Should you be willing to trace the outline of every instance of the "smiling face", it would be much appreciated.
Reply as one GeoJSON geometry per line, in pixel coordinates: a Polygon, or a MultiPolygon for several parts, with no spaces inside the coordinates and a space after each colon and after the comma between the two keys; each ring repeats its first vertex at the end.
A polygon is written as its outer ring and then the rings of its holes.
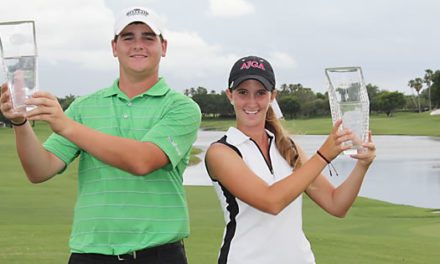
{"type": "Polygon", "coordinates": [[[264,128],[266,116],[270,103],[276,97],[276,91],[270,92],[265,89],[262,83],[256,80],[250,79],[239,84],[235,89],[231,91],[228,89],[226,93],[234,108],[236,114],[237,124],[237,128],[241,130],[246,130],[252,128],[264,128]]]}
{"type": "Polygon", "coordinates": [[[118,58],[120,66],[120,75],[144,75],[149,76],[154,75],[158,75],[159,65],[161,57],[165,57],[167,45],[166,40],[161,40],[161,38],[155,34],[148,25],[141,23],[133,23],[124,28],[115,40],[112,41],[112,45],[113,55],[118,58]]]}

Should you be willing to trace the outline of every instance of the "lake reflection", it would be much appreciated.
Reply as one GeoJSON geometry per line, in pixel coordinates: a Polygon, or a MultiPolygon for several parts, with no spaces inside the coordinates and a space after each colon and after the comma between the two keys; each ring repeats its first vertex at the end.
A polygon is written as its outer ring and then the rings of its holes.
{"type": "MultiPolygon", "coordinates": [[[[377,157],[367,174],[360,192],[360,196],[376,199],[393,203],[429,208],[440,208],[440,138],[412,136],[372,136],[377,148],[377,157]]],[[[184,185],[212,185],[204,166],[204,153],[200,154],[202,161],[199,165],[189,167],[184,173],[184,185]]],[[[351,158],[341,155],[333,162],[340,176],[328,177],[333,184],[338,185],[344,180],[353,167],[355,162],[351,158]]],[[[326,136],[314,136],[293,136],[294,140],[303,148],[308,155],[312,155],[321,145],[326,136]]],[[[199,131],[198,138],[194,146],[205,150],[213,142],[220,138],[225,132],[211,131],[199,131]]],[[[327,167],[323,172],[328,175],[327,167]]]]}

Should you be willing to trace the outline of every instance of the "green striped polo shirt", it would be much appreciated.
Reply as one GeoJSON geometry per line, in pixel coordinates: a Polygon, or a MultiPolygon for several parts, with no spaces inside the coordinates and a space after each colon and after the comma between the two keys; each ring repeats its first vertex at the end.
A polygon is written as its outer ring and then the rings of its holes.
{"type": "Polygon", "coordinates": [[[197,104],[189,98],[178,92],[171,90],[162,77],[154,86],[144,93],[130,99],[118,88],[118,80],[110,87],[98,91],[88,96],[82,97],[74,101],[66,112],[67,116],[80,123],[107,134],[156,144],[165,152],[171,162],[162,168],[143,176],[137,176],[103,163],[68,140],[54,133],[44,142],[44,147],[65,162],[66,166],[79,155],[78,182],[78,195],[75,207],[72,231],[69,244],[73,253],[96,253],[112,255],[122,254],[140,249],[177,241],[189,235],[189,217],[183,185],[182,175],[188,163],[191,146],[195,142],[201,118],[200,110],[197,104]]]}

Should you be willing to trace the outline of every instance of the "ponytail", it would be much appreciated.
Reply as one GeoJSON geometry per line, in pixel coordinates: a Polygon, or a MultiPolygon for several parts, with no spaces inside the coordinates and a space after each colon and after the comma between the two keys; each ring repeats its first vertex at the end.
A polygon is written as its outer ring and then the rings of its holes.
{"type": "Polygon", "coordinates": [[[268,111],[266,115],[265,128],[272,132],[275,136],[275,143],[280,153],[289,164],[293,168],[301,166],[301,161],[299,157],[298,151],[293,141],[288,135],[285,131],[281,124],[280,120],[275,116],[275,112],[270,105],[268,111]]]}

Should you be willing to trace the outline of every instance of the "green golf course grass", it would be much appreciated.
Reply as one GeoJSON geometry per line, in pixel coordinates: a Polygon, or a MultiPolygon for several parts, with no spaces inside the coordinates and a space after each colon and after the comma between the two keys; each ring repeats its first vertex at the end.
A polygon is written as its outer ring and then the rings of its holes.
{"type": "MultiPolygon", "coordinates": [[[[370,128],[372,131],[373,135],[408,135],[429,136],[440,137],[440,115],[431,116],[428,112],[420,113],[406,113],[401,112],[393,114],[393,117],[387,117],[383,114],[379,115],[372,115],[370,118],[370,128]]],[[[283,125],[291,134],[308,135],[324,135],[329,134],[332,126],[332,122],[330,117],[322,117],[320,118],[285,120],[282,121],[283,125]]],[[[234,125],[235,121],[232,119],[208,119],[210,118],[202,120],[202,128],[209,130],[227,130],[227,128],[234,125]]]]}
{"type": "MultiPolygon", "coordinates": [[[[304,195],[303,215],[305,232],[312,245],[317,263],[355,264],[386,263],[412,263],[416,264],[439,263],[440,255],[440,210],[427,209],[392,204],[359,197],[347,216],[341,219],[330,216],[304,195]]],[[[35,185],[28,182],[20,165],[15,149],[13,130],[8,128],[0,128],[0,263],[17,264],[29,263],[36,264],[52,264],[66,263],[69,255],[68,241],[77,186],[76,177],[77,163],[75,162],[62,174],[45,183],[35,185]]],[[[191,236],[184,241],[190,264],[206,264],[215,263],[222,237],[224,221],[218,200],[212,187],[186,186],[191,222],[191,236]]],[[[371,118],[371,129],[380,134],[417,135],[440,136],[440,116],[433,117],[425,114],[415,116],[406,113],[399,119],[400,113],[391,119],[371,118]]],[[[322,134],[330,125],[330,120],[317,119],[315,120],[286,121],[295,123],[288,130],[297,129],[305,134],[322,134]]],[[[40,139],[44,140],[49,134],[49,127],[43,123],[37,123],[35,130],[40,139]]],[[[210,127],[204,120],[203,127],[210,127]]]]}

